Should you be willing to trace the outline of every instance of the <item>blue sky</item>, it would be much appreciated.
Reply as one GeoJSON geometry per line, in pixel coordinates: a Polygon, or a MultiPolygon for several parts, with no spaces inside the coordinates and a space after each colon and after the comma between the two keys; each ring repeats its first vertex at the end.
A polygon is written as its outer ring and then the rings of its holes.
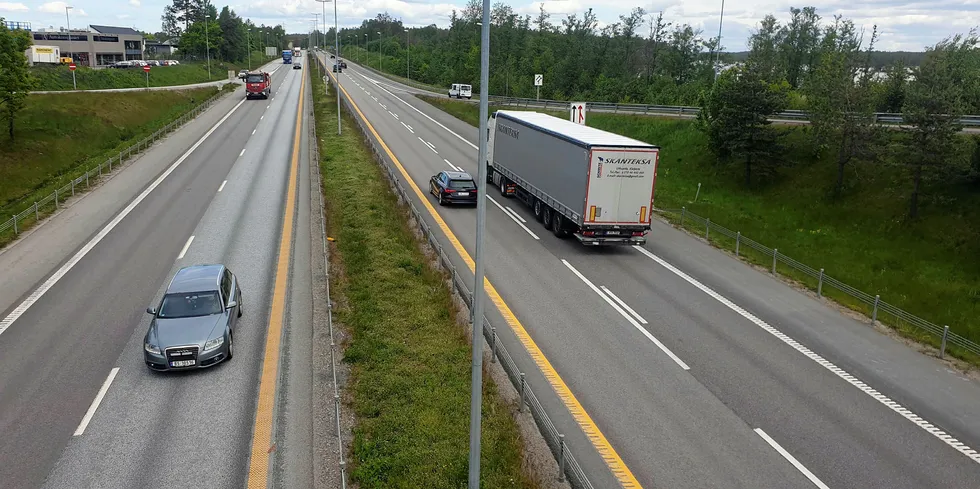
{"type": "MultiPolygon", "coordinates": [[[[879,45],[881,49],[921,50],[950,34],[966,31],[980,23],[980,0],[944,0],[922,1],[878,0],[813,0],[807,3],[776,0],[726,0],[723,43],[729,50],[744,50],[747,38],[765,14],[774,13],[781,19],[787,19],[790,6],[813,5],[827,22],[840,13],[868,29],[876,23],[882,35],[879,45]]],[[[73,0],[69,2],[38,0],[0,0],[0,16],[11,20],[31,22],[35,28],[65,25],[65,5],[72,5],[71,20],[73,26],[92,24],[128,26],[151,31],[159,31],[161,14],[167,2],[160,0],[73,0]]],[[[705,37],[716,36],[721,0],[604,0],[597,2],[586,0],[550,0],[543,3],[556,23],[567,14],[583,12],[592,6],[602,25],[616,22],[619,16],[639,5],[649,12],[664,11],[667,20],[676,24],[688,23],[704,30],[705,37]]],[[[340,25],[355,25],[384,11],[410,25],[446,25],[452,8],[461,9],[466,0],[340,0],[337,6],[340,25]]],[[[211,0],[219,7],[227,3],[238,13],[258,23],[274,24],[283,23],[289,32],[305,32],[311,28],[315,12],[321,11],[321,4],[313,0],[211,0]]],[[[518,12],[535,14],[541,2],[510,0],[509,4],[518,12]]],[[[328,22],[333,22],[333,4],[326,5],[328,22]]]]}

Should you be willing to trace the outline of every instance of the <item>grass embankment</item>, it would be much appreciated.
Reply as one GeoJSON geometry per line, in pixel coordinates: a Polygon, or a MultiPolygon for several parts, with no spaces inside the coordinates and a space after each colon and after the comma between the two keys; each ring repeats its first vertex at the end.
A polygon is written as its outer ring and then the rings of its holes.
{"type": "MultiPolygon", "coordinates": [[[[444,274],[432,268],[408,226],[405,214],[352,119],[345,115],[342,137],[321,129],[322,182],[327,208],[328,234],[334,238],[332,257],[336,263],[331,290],[340,305],[334,317],[351,331],[352,338],[344,357],[352,366],[350,390],[357,423],[354,432],[351,479],[363,489],[424,488],[431,489],[464,487],[467,479],[470,367],[470,347],[464,331],[459,325],[444,274]]],[[[517,408],[502,401],[495,385],[487,379],[483,387],[482,454],[481,485],[494,488],[535,488],[523,464],[523,443],[512,414],[517,408]]],[[[318,128],[329,128],[336,124],[336,99],[323,94],[323,83],[313,75],[313,89],[318,128]]]]}
{"type": "MultiPolygon", "coordinates": [[[[68,182],[181,116],[219,92],[216,87],[182,91],[115,93],[85,93],[32,95],[27,98],[26,108],[18,114],[15,124],[15,138],[12,142],[4,133],[0,139],[0,223],[68,182]]],[[[13,231],[0,235],[0,246],[12,239],[13,231]]],[[[17,225],[21,230],[33,223],[26,221],[17,225]]]]}
{"type": "MultiPolygon", "coordinates": [[[[794,163],[774,180],[751,191],[744,187],[741,167],[730,168],[717,165],[703,134],[689,121],[595,113],[588,114],[588,125],[662,146],[655,201],[658,208],[685,208],[764,244],[870,294],[880,294],[883,300],[980,342],[980,238],[980,188],[938,180],[925,186],[920,219],[909,221],[907,215],[911,181],[905,168],[892,164],[853,164],[847,168],[845,196],[836,202],[830,197],[837,170],[832,158],[816,159],[816,147],[805,128],[787,128],[788,160],[794,163]],[[700,182],[702,190],[693,203],[700,182]]],[[[478,125],[478,105],[448,100],[419,97],[474,126],[478,125]]],[[[869,307],[825,285],[824,294],[852,308],[870,313],[869,307]]],[[[772,259],[742,245],[743,258],[770,267],[772,259]]],[[[924,338],[886,315],[879,314],[879,320],[889,322],[906,334],[935,344],[935,338],[924,338]]],[[[782,267],[779,271],[815,290],[816,280],[782,267]]],[[[717,245],[733,250],[735,241],[717,234],[711,238],[717,245]]]]}
{"type": "MultiPolygon", "coordinates": [[[[208,74],[208,68],[206,63],[189,62],[174,66],[152,66],[149,76],[149,85],[153,87],[186,85],[227,79],[229,69],[236,72],[247,67],[247,63],[235,63],[212,61],[210,80],[208,74]]],[[[147,82],[143,69],[139,67],[120,69],[111,68],[93,69],[86,66],[78,66],[75,73],[78,90],[133,88],[145,87],[147,82]]],[[[60,91],[73,89],[72,74],[66,65],[55,66],[37,65],[31,68],[32,72],[38,79],[37,91],[60,91]]],[[[252,64],[253,69],[276,58],[264,57],[253,57],[252,64]]]]}

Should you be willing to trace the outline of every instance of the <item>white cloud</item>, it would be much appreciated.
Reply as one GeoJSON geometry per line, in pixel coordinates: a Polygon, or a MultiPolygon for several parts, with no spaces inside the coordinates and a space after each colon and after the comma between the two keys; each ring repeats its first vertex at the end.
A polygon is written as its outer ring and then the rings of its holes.
{"type": "MultiPolygon", "coordinates": [[[[56,1],[54,2],[49,2],[41,5],[38,9],[41,12],[52,14],[64,14],[66,7],[70,5],[64,2],[56,1]]],[[[88,15],[83,9],[73,7],[70,11],[71,16],[80,16],[84,17],[88,15]]]]}
{"type": "Polygon", "coordinates": [[[30,9],[22,3],[14,3],[0,2],[0,11],[7,11],[20,12],[27,11],[30,9]]]}
{"type": "Polygon", "coordinates": [[[136,7],[140,7],[141,5],[141,1],[139,0],[129,0],[129,4],[132,6],[136,7]]]}

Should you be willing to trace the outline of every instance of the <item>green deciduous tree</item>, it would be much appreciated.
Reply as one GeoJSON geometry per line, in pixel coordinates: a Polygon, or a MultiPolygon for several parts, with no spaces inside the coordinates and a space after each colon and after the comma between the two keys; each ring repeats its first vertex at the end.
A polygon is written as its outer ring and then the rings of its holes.
{"type": "Polygon", "coordinates": [[[962,127],[959,121],[964,109],[964,99],[978,76],[976,61],[978,42],[976,31],[972,29],[969,34],[949,37],[928,49],[922,63],[914,72],[914,79],[909,83],[903,107],[903,118],[911,128],[902,148],[903,160],[911,169],[912,189],[908,216],[915,219],[919,214],[919,200],[923,179],[934,174],[941,174],[948,169],[957,150],[956,138],[962,127]]]}
{"type": "Polygon", "coordinates": [[[36,79],[30,74],[28,60],[23,53],[31,46],[32,41],[27,31],[8,29],[5,19],[0,16],[0,114],[7,119],[9,138],[14,140],[15,132],[15,120],[18,112],[24,108],[27,96],[36,85],[36,79]]]}
{"type": "Polygon", "coordinates": [[[868,65],[868,56],[873,50],[877,35],[875,27],[865,53],[861,51],[862,40],[852,21],[837,16],[833,24],[826,29],[820,51],[820,56],[805,89],[809,105],[809,118],[822,146],[836,152],[837,178],[834,188],[835,198],[843,193],[845,168],[853,159],[872,159],[876,154],[874,147],[878,126],[875,122],[874,111],[874,95],[871,72],[868,65]]]}

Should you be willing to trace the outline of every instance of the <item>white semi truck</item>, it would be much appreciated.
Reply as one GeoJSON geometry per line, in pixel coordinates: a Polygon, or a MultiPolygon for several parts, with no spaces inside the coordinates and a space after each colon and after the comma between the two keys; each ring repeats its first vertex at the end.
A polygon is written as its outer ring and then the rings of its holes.
{"type": "Polygon", "coordinates": [[[488,183],[496,186],[505,197],[517,197],[531,208],[535,217],[561,239],[572,235],[585,245],[630,245],[643,244],[650,229],[656,173],[660,147],[537,112],[498,110],[488,120],[488,183]]]}

